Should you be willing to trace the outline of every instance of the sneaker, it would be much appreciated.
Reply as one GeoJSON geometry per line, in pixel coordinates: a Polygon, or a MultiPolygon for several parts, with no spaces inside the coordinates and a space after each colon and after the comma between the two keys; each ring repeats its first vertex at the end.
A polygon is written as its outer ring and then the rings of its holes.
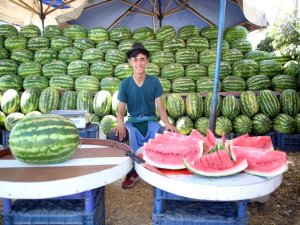
{"type": "Polygon", "coordinates": [[[122,188],[124,189],[127,189],[133,187],[135,184],[139,179],[139,177],[135,170],[134,170],[130,172],[126,175],[124,182],[123,180],[122,184],[122,188]]]}

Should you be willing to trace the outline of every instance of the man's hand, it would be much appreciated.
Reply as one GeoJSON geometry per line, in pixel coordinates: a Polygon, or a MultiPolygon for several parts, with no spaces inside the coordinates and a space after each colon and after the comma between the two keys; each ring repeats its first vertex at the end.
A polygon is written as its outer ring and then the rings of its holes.
{"type": "Polygon", "coordinates": [[[178,133],[178,132],[177,128],[170,123],[166,123],[165,126],[165,131],[169,131],[173,132],[178,133]]]}
{"type": "Polygon", "coordinates": [[[124,123],[121,123],[120,125],[119,123],[115,129],[115,133],[117,137],[118,136],[120,141],[122,141],[126,136],[126,128],[124,123]]]}

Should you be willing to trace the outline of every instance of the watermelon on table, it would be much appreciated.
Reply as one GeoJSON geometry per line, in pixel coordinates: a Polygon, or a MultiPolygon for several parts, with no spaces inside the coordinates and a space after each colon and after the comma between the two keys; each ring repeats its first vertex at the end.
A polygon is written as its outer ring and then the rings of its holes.
{"type": "Polygon", "coordinates": [[[21,28],[19,32],[19,34],[27,38],[36,37],[34,36],[39,36],[41,35],[41,31],[38,26],[37,26],[33,24],[29,24],[27,25],[26,25],[22,27],[21,28]]]}
{"type": "Polygon", "coordinates": [[[9,145],[13,155],[17,159],[23,162],[31,164],[42,164],[59,163],[67,160],[73,156],[77,149],[80,141],[79,133],[74,123],[69,119],[65,117],[57,115],[43,115],[39,116],[26,117],[15,125],[11,131],[10,136],[10,141],[9,145]]]}
{"type": "Polygon", "coordinates": [[[141,27],[134,30],[134,32],[132,34],[132,39],[136,41],[141,41],[150,40],[154,39],[154,32],[152,28],[148,27],[141,27]]]}
{"type": "Polygon", "coordinates": [[[210,177],[218,177],[227,176],[239,173],[247,168],[248,164],[246,159],[239,159],[233,162],[228,151],[224,150],[220,150],[209,154],[202,155],[204,156],[194,158],[190,157],[185,157],[184,160],[187,169],[193,173],[193,174],[198,175],[210,177]]]}
{"type": "Polygon", "coordinates": [[[56,36],[60,36],[62,35],[62,31],[61,30],[58,26],[54,25],[49,25],[45,27],[42,32],[43,36],[50,38],[50,39],[56,36]]]}
{"type": "Polygon", "coordinates": [[[97,44],[103,41],[105,41],[109,40],[109,33],[107,29],[105,28],[100,27],[96,28],[93,28],[89,30],[87,35],[89,39],[93,41],[93,42],[97,44]]]}
{"type": "Polygon", "coordinates": [[[173,133],[176,136],[172,136],[167,133],[163,134],[158,134],[154,139],[150,139],[144,146],[143,158],[150,164],[159,168],[172,169],[184,169],[185,167],[183,162],[183,158],[187,156],[195,156],[202,155],[203,149],[203,141],[183,135],[173,133]]]}
{"type": "Polygon", "coordinates": [[[13,128],[19,121],[24,119],[25,117],[26,116],[22,113],[18,112],[13,112],[6,116],[5,120],[4,121],[4,126],[7,131],[11,131],[13,128]]]}
{"type": "Polygon", "coordinates": [[[253,132],[258,135],[262,135],[266,134],[270,131],[271,131],[273,127],[272,122],[272,121],[267,115],[260,113],[256,115],[252,118],[253,130],[253,132]]]}
{"type": "Polygon", "coordinates": [[[185,47],[185,41],[181,39],[177,38],[175,38],[173,39],[167,40],[163,42],[163,51],[168,51],[174,53],[174,54],[181,49],[184,49],[185,47]]]}
{"type": "Polygon", "coordinates": [[[176,32],[175,28],[170,25],[166,25],[161,27],[156,31],[155,35],[155,39],[156,39],[163,43],[166,40],[172,39],[176,36],[176,32]]]}
{"type": "Polygon", "coordinates": [[[271,138],[270,136],[254,136],[250,137],[245,136],[241,137],[235,138],[229,141],[230,145],[230,149],[233,150],[237,148],[240,149],[250,149],[248,148],[256,149],[260,149],[260,151],[263,151],[274,150],[274,149],[271,138]]]}
{"type": "Polygon", "coordinates": [[[111,115],[107,115],[103,117],[100,122],[100,126],[101,130],[104,134],[108,134],[110,132],[114,130],[114,129],[117,125],[117,118],[115,116],[111,115]]]}
{"type": "Polygon", "coordinates": [[[209,126],[209,118],[205,117],[201,117],[197,119],[194,124],[195,129],[202,134],[205,135],[209,126]]]}
{"type": "Polygon", "coordinates": [[[184,116],[177,119],[176,123],[176,127],[179,133],[185,135],[191,134],[189,133],[191,132],[193,128],[193,124],[192,120],[188,117],[186,116],[184,116]]]}
{"type": "Polygon", "coordinates": [[[203,37],[207,38],[209,40],[216,40],[218,37],[218,27],[214,26],[208,26],[203,28],[202,28],[200,32],[200,35],[203,37]]]}
{"type": "Polygon", "coordinates": [[[26,114],[32,111],[34,111],[38,109],[39,104],[39,100],[40,90],[36,89],[26,89],[22,94],[20,100],[20,106],[22,113],[26,114]]]}
{"type": "Polygon", "coordinates": [[[106,116],[107,115],[111,112],[112,104],[112,96],[110,92],[106,90],[101,90],[96,93],[93,100],[93,111],[97,116],[102,117],[106,116]]]}
{"type": "Polygon", "coordinates": [[[28,50],[35,51],[39,50],[37,49],[45,48],[49,48],[50,46],[50,39],[44,36],[35,36],[37,37],[33,37],[28,40],[27,45],[28,50]]]}
{"type": "Polygon", "coordinates": [[[273,177],[283,173],[288,169],[287,158],[286,153],[281,151],[276,151],[250,147],[246,149],[244,148],[237,147],[231,150],[232,157],[237,160],[246,158],[248,163],[248,167],[244,171],[250,174],[267,177],[273,177]]]}
{"type": "Polygon", "coordinates": [[[1,101],[1,110],[7,115],[16,112],[20,109],[20,95],[17,90],[13,89],[7,89],[3,94],[1,101]]]}
{"type": "Polygon", "coordinates": [[[69,39],[74,40],[82,38],[86,38],[87,36],[87,31],[85,27],[75,24],[74,24],[67,26],[62,32],[62,34],[66,37],[71,38],[69,39]]]}

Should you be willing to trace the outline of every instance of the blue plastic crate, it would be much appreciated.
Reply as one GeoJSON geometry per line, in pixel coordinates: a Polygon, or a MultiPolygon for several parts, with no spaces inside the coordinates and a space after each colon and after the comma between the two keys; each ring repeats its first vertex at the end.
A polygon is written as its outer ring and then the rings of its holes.
{"type": "Polygon", "coordinates": [[[155,225],[215,225],[247,225],[247,203],[233,202],[224,202],[186,201],[169,200],[165,200],[165,210],[161,213],[158,214],[153,212],[152,217],[152,224],[155,225]]]}
{"type": "Polygon", "coordinates": [[[78,129],[80,137],[85,138],[99,138],[99,124],[87,124],[86,128],[80,129],[78,129]]]}
{"type": "Polygon", "coordinates": [[[1,144],[3,147],[4,148],[8,148],[9,144],[9,140],[10,132],[6,130],[1,130],[1,144]]]}
{"type": "Polygon", "coordinates": [[[287,151],[300,151],[300,134],[287,134],[277,133],[276,138],[276,148],[280,150],[287,151]]]}
{"type": "MultiPolygon", "coordinates": [[[[16,200],[13,205],[11,213],[8,215],[4,215],[4,225],[66,225],[64,224],[73,225],[105,225],[105,197],[102,191],[104,189],[95,191],[95,208],[90,212],[85,211],[85,203],[82,199],[54,199],[32,200],[16,200]]],[[[82,195],[78,197],[82,198],[82,195]]]]}

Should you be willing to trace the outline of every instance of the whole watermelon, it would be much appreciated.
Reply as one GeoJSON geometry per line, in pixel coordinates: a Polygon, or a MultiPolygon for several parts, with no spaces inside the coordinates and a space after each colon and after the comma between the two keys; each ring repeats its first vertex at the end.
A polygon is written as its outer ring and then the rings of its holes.
{"type": "Polygon", "coordinates": [[[72,121],[65,117],[57,115],[46,115],[27,117],[17,123],[13,128],[10,134],[10,148],[14,157],[23,162],[33,164],[42,164],[59,163],[67,160],[73,156],[77,149],[80,140],[77,128],[72,121]]]}

